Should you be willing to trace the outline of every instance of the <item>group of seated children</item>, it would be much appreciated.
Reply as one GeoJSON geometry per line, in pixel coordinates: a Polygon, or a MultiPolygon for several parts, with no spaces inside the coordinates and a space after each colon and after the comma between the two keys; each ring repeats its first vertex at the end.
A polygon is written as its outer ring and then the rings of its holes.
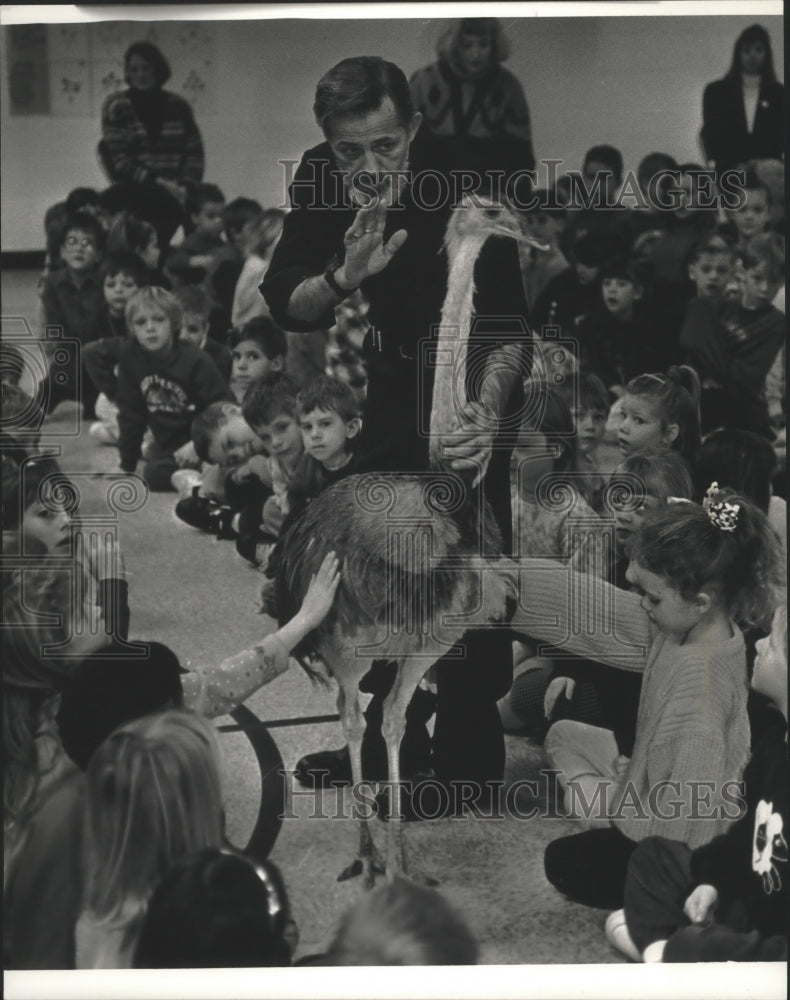
{"type": "MultiPolygon", "coordinates": [[[[36,454],[29,398],[11,382],[4,384],[4,401],[26,425],[3,440],[3,549],[36,558],[27,566],[10,565],[3,572],[4,669],[3,676],[5,965],[12,969],[258,967],[291,965],[299,938],[282,876],[253,840],[242,853],[225,837],[220,748],[209,720],[227,713],[288,669],[291,651],[322,621],[332,604],[340,579],[339,560],[330,552],[311,581],[300,607],[284,626],[214,666],[185,670],[172,650],[156,641],[130,643],[128,593],[124,563],[116,542],[82,524],[68,480],[52,457],[36,454]]],[[[304,955],[298,965],[463,964],[476,962],[476,941],[463,921],[436,892],[398,881],[369,895],[346,915],[325,953],[304,955]]],[[[358,429],[358,420],[323,422],[335,388],[328,379],[302,407],[312,422],[305,434],[314,466],[305,477],[331,475],[348,464],[345,443],[358,429]]],[[[237,404],[230,402],[223,441],[239,430],[237,404]]],[[[283,804],[271,800],[266,821],[274,824],[283,804]]]]}
{"type": "MultiPolygon", "coordinates": [[[[743,197],[724,225],[689,201],[693,168],[655,153],[640,165],[640,184],[647,192],[662,170],[677,169],[679,191],[672,210],[585,211],[563,202],[564,184],[525,215],[525,223],[550,247],[544,260],[532,251],[521,260],[537,345],[513,467],[515,682],[500,706],[504,729],[542,741],[569,815],[582,829],[547,846],[544,868],[549,882],[574,901],[614,911],[605,925],[608,941],[634,961],[785,957],[783,914],[787,877],[786,616],[782,614],[786,537],[783,486],[785,385],[781,285],[785,257],[775,194],[754,175],[747,176],[743,197]],[[599,463],[603,441],[620,462],[599,463]]],[[[267,574],[263,609],[277,611],[274,583],[285,528],[322,491],[353,471],[364,384],[352,360],[337,365],[350,379],[325,374],[310,346],[274,326],[256,289],[282,225],[282,214],[241,198],[226,206],[218,187],[202,184],[191,195],[186,239],[160,262],[138,256],[150,233],[105,251],[102,205],[83,199],[60,218],[41,295],[45,325],[64,331],[43,340],[51,356],[59,339],[79,341],[82,370],[47,388],[48,406],[79,392],[95,439],[118,448],[122,470],[132,472],[143,457],[143,476],[152,490],[176,490],[181,521],[235,541],[239,553],[267,574]],[[227,346],[216,335],[235,322],[227,346]]],[[[3,590],[6,620],[20,620],[19,649],[3,679],[19,724],[6,728],[7,889],[16,918],[9,954],[18,967],[171,964],[247,952],[244,934],[213,939],[216,910],[228,905],[262,930],[256,940],[278,964],[289,961],[287,900],[277,871],[228,854],[223,840],[215,745],[200,715],[219,716],[287,669],[289,653],[329,610],[342,569],[332,556],[316,575],[296,616],[258,645],[202,672],[179,674],[165,697],[96,728],[86,772],[59,769],[69,756],[63,711],[76,676],[58,657],[47,657],[16,578],[3,590]],[[147,767],[179,788],[199,787],[161,850],[148,848],[171,827],[166,796],[151,804],[147,767]],[[204,906],[209,947],[191,948],[204,906]],[[68,847],[91,859],[83,883],[68,847]]],[[[72,539],[74,521],[45,519],[38,492],[14,504],[10,491],[2,528],[27,545],[50,552],[72,539]]],[[[84,568],[86,605],[124,608],[122,580],[109,588],[105,557],[84,568]]],[[[585,159],[585,173],[622,173],[622,158],[610,147],[594,147],[585,159]]],[[[368,947],[337,943],[316,961],[375,962],[368,947]]],[[[37,590],[44,611],[63,598],[51,569],[43,568],[37,590]]],[[[18,453],[4,455],[4,490],[19,491],[18,453]]],[[[350,329],[365,316],[360,296],[340,307],[350,329]]],[[[455,949],[426,961],[458,961],[475,950],[455,949]]],[[[109,225],[114,238],[135,228],[125,217],[109,225]]],[[[176,659],[150,642],[151,658],[176,659]]],[[[467,933],[453,923],[456,944],[467,933]]]]}

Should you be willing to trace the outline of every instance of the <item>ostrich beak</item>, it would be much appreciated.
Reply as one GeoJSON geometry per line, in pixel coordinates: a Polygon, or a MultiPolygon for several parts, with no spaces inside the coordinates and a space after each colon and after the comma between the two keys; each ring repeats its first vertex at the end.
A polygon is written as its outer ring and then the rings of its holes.
{"type": "Polygon", "coordinates": [[[525,233],[515,222],[512,228],[504,223],[493,227],[494,231],[504,236],[508,236],[518,241],[541,251],[546,251],[550,249],[548,245],[540,241],[534,237],[525,233]]]}
{"type": "Polygon", "coordinates": [[[522,242],[540,251],[548,251],[550,248],[548,244],[542,242],[536,238],[520,231],[515,238],[520,242],[522,242]]]}

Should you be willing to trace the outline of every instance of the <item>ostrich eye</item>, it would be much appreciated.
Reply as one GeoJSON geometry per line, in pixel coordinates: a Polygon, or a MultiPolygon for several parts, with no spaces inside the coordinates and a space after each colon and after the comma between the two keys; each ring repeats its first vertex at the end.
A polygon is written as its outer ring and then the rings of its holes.
{"type": "Polygon", "coordinates": [[[490,219],[494,219],[498,218],[500,214],[500,210],[496,208],[490,208],[485,210],[485,216],[490,219]]]}

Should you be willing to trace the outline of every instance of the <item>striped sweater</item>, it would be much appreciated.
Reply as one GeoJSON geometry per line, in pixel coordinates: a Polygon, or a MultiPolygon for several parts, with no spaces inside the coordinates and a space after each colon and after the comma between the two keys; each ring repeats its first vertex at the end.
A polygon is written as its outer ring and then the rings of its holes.
{"type": "Polygon", "coordinates": [[[164,118],[158,136],[152,140],[134,108],[127,90],[107,97],[102,110],[102,135],[101,152],[111,179],[116,182],[152,183],[158,178],[181,182],[202,180],[204,169],[204,152],[202,140],[189,103],[179,96],[168,91],[161,91],[164,102],[164,118]]]}
{"type": "Polygon", "coordinates": [[[547,560],[521,559],[519,606],[511,623],[515,630],[584,656],[625,670],[644,672],[633,753],[621,781],[611,822],[633,841],[657,834],[697,848],[723,832],[738,815],[736,782],[740,781],[749,755],[750,735],[746,706],[748,690],[745,647],[741,631],[733,624],[733,636],[725,641],[686,646],[656,630],[641,607],[640,597],[547,560]]]}

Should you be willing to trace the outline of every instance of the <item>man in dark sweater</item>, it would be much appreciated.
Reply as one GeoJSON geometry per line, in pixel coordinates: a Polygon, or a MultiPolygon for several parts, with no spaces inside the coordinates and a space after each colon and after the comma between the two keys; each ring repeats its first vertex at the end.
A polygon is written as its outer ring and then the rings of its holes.
{"type": "MultiPolygon", "coordinates": [[[[427,417],[430,412],[434,368],[419,344],[435,336],[448,286],[448,258],[442,246],[452,206],[460,199],[453,185],[463,164],[453,143],[420,132],[421,116],[414,112],[407,80],[399,68],[378,58],[346,58],[319,81],[314,109],[327,141],[305,153],[289,191],[293,210],[285,218],[284,231],[261,289],[275,319],[285,330],[308,331],[332,326],[335,306],[360,287],[370,303],[370,328],[364,347],[369,386],[356,463],[356,472],[414,472],[428,469],[427,417]]],[[[529,333],[516,242],[499,239],[487,241],[476,263],[474,307],[481,336],[469,342],[479,377],[472,410],[444,453],[454,469],[475,472],[500,526],[507,547],[510,538],[509,459],[512,442],[493,428],[519,407],[520,375],[529,371],[529,333]],[[480,413],[490,414],[491,431],[481,432],[480,413]]],[[[439,661],[437,718],[434,736],[434,764],[441,779],[484,782],[501,779],[504,765],[504,743],[496,702],[510,687],[512,672],[511,644],[504,634],[472,632],[465,636],[466,658],[439,661]]],[[[373,749],[382,701],[394,676],[389,664],[376,663],[362,687],[375,693],[362,755],[365,777],[380,777],[373,749]]],[[[419,690],[410,707],[401,753],[402,774],[412,774],[426,767],[424,717],[415,704],[426,693],[419,690]]],[[[297,764],[297,777],[310,783],[321,770],[332,780],[351,780],[346,750],[312,755],[297,764]]]]}
{"type": "Polygon", "coordinates": [[[119,353],[117,385],[120,465],[124,472],[134,472],[141,453],[142,440],[146,425],[150,427],[155,444],[143,470],[143,477],[153,491],[171,490],[171,475],[179,468],[198,464],[197,456],[191,441],[191,425],[193,417],[211,403],[220,400],[234,401],[232,394],[210,357],[194,345],[177,339],[182,317],[176,299],[163,289],[155,287],[139,290],[128,303],[126,317],[131,336],[119,353]]]}

